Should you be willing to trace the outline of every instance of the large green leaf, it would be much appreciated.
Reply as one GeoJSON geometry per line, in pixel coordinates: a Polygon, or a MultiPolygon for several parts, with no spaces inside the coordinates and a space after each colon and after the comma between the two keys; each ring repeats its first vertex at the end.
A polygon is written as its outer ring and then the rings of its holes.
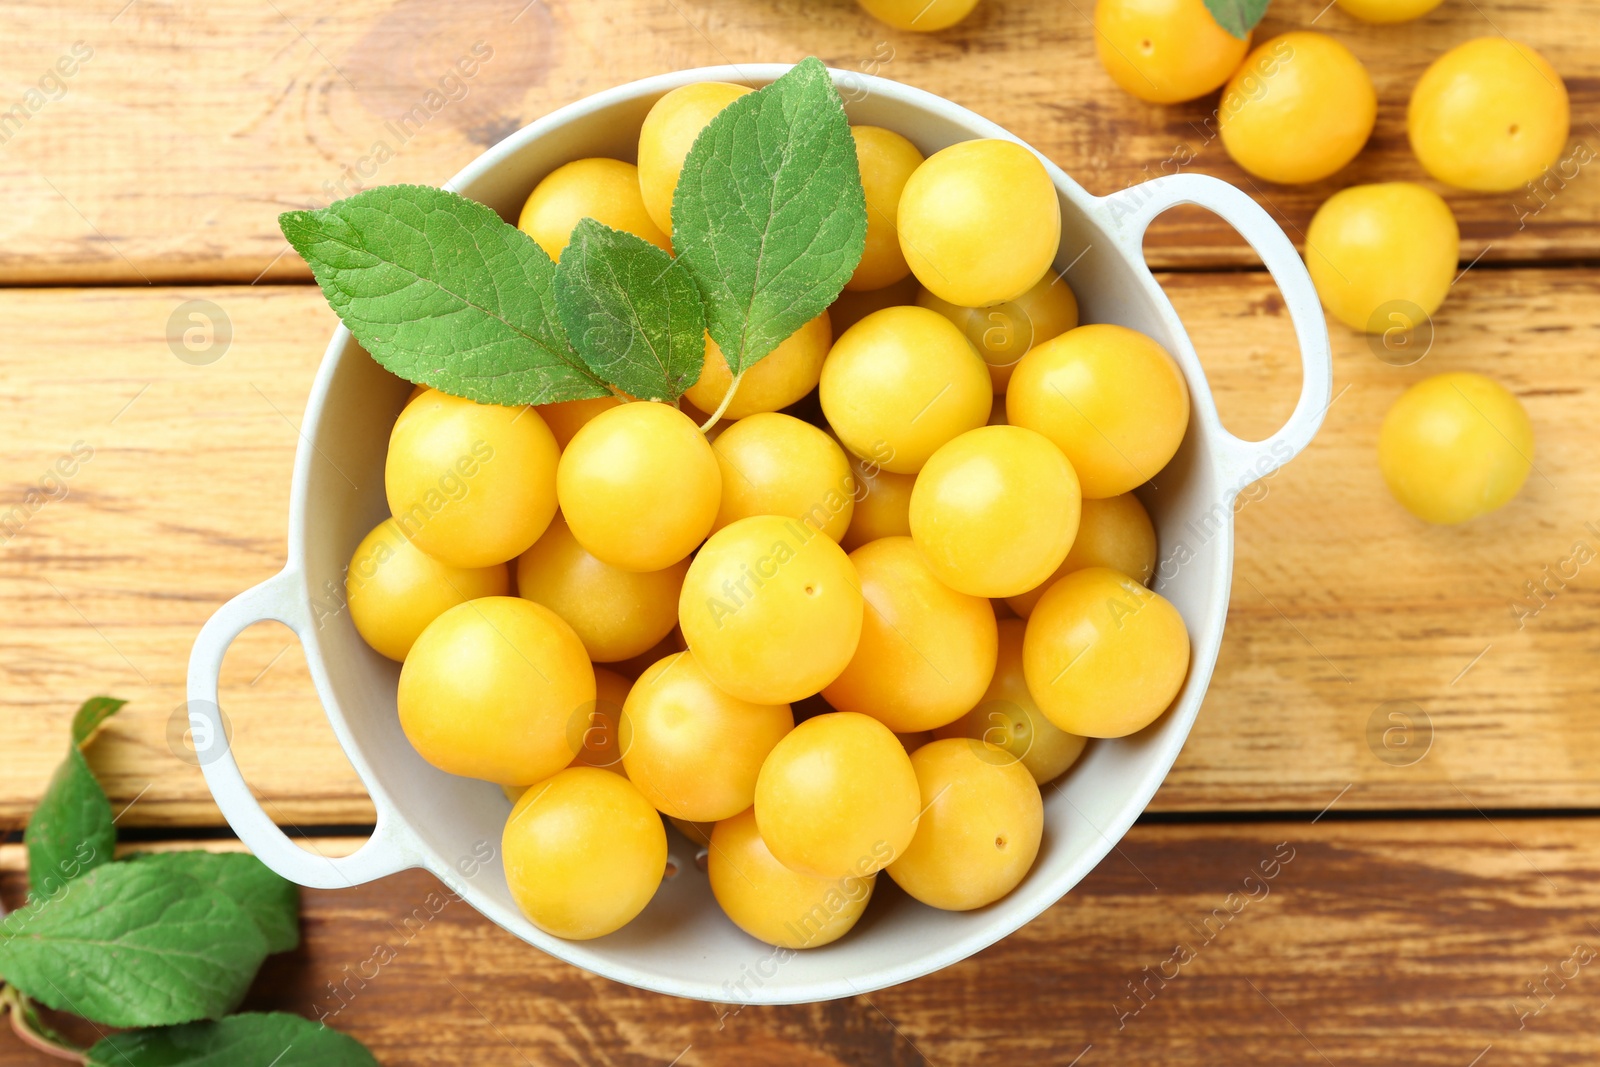
{"type": "Polygon", "coordinates": [[[160,864],[111,862],[70,883],[56,897],[29,905],[0,920],[0,976],[37,1002],[115,1027],[157,1026],[218,1017],[237,1006],[266,955],[267,942],[248,913],[223,892],[160,864]]]}
{"type": "Polygon", "coordinates": [[[222,1020],[120,1034],[102,1039],[88,1051],[87,1067],[377,1067],[378,1061],[357,1040],[299,1016],[273,1013],[233,1015],[222,1020]]]}
{"type": "Polygon", "coordinates": [[[128,858],[130,862],[153,866],[191,877],[202,884],[222,891],[248,914],[265,939],[268,954],[290,951],[299,945],[298,887],[275,873],[254,856],[247,853],[212,853],[201,850],[158,853],[142,853],[128,858]]]}
{"type": "Polygon", "coordinates": [[[459,195],[427,186],[397,185],[369,189],[320,210],[285,212],[278,221],[288,241],[307,261],[328,300],[353,335],[380,364],[403,378],[485,403],[520,405],[599,397],[610,392],[570,347],[560,325],[553,298],[554,263],[528,235],[504,222],[490,208],[459,195]]]}
{"type": "Polygon", "coordinates": [[[841,101],[825,67],[815,57],[806,59],[770,85],[734,100],[705,127],[688,154],[676,188],[672,211],[674,249],[695,280],[704,299],[709,332],[736,377],[770,352],[802,325],[819,314],[840,294],[862,257],[867,226],[867,210],[854,143],[841,101]]]}

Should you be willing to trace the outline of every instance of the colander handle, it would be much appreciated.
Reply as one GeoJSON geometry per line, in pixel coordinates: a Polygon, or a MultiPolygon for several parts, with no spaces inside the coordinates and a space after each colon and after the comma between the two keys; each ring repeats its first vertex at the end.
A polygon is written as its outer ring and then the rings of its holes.
{"type": "Polygon", "coordinates": [[[302,886],[325,889],[350,887],[423,864],[410,841],[379,812],[373,837],[352,855],[329,858],[297,846],[261,807],[236,764],[218,701],[220,671],[225,653],[237,636],[255,622],[274,620],[289,626],[304,644],[313,624],[301,574],[287,569],[228,601],[202,627],[191,653],[188,681],[188,713],[198,759],[208,785],[222,813],[242,842],[274,872],[302,886]]]}
{"type": "Polygon", "coordinates": [[[1316,434],[1332,401],[1332,365],[1330,341],[1321,303],[1304,263],[1284,231],[1251,196],[1221,179],[1201,174],[1165,175],[1107,196],[1116,229],[1136,258],[1142,259],[1143,236],[1152,219],[1172,207],[1189,203],[1205,208],[1229,223],[1260,257],[1280,291],[1296,335],[1302,363],[1302,388],[1296,407],[1284,425],[1275,433],[1261,441],[1245,441],[1223,429],[1226,451],[1222,459],[1228,485],[1237,491],[1275,471],[1305,447],[1316,434]]]}

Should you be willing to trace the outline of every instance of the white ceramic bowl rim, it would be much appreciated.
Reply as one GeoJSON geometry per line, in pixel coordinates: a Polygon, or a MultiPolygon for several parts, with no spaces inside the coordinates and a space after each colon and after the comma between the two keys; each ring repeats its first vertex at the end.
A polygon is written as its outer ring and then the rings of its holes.
{"type": "MultiPolygon", "coordinates": [[[[303,885],[322,888],[350,886],[412,867],[425,867],[492,920],[553,955],[612,979],[659,992],[726,1003],[793,1003],[852,995],[902,982],[958,961],[1014,931],[1063,896],[1106,855],[1148,804],[1176,757],[1199,709],[1220,644],[1231,582],[1233,498],[1249,484],[1272,473],[1311,441],[1331,400],[1331,359],[1325,321],[1309,275],[1290,241],[1255,200],[1220,179],[1190,174],[1167,175],[1102,197],[1093,197],[1041,155],[1062,200],[1064,238],[1057,268],[1068,274],[1088,322],[1120,322],[1156,336],[1177,359],[1190,386],[1193,415],[1183,448],[1144,495],[1158,526],[1164,559],[1155,585],[1184,612],[1193,645],[1191,673],[1173,707],[1153,726],[1132,738],[1096,743],[1061,788],[1047,789],[1047,840],[1033,872],[1008,898],[973,913],[934,912],[904,898],[833,946],[785,956],[727,928],[700,927],[688,895],[710,896],[702,886],[665,884],[646,916],[660,905],[663,923],[682,923],[694,936],[655,954],[644,933],[628,941],[627,929],[593,942],[565,942],[536,929],[512,907],[493,857],[451,856],[419,826],[431,814],[414,794],[427,788],[439,805],[492,803],[391,746],[380,753],[371,732],[399,728],[355,715],[369,699],[349,681],[353,671],[381,678],[382,666],[351,667],[353,628],[343,616],[326,632],[327,596],[342,597],[334,577],[356,543],[323,545],[307,529],[339,504],[324,487],[335,448],[349,463],[350,434],[366,452],[405,396],[397,381],[371,413],[336,406],[329,398],[346,374],[381,392],[383,375],[340,326],[331,340],[310,397],[295,465],[285,571],[224,604],[199,633],[190,662],[188,693],[194,736],[219,739],[200,761],[216,801],[239,838],[277,872],[303,885]],[[1303,359],[1301,396],[1284,428],[1262,442],[1243,442],[1222,427],[1194,347],[1143,258],[1143,233],[1154,216],[1177,204],[1200,204],[1232,224],[1259,255],[1280,288],[1303,359]],[[295,630],[335,734],[370,793],[378,816],[372,839],[347,858],[323,858],[296,845],[257,802],[232,756],[217,702],[222,655],[240,631],[259,620],[279,620],[295,630]],[[706,938],[707,949],[696,957],[694,935],[706,938]]],[[[644,79],[590,96],[539,119],[482,154],[447,184],[512,215],[539,173],[524,173],[541,146],[593,155],[597,116],[635,115],[672,87],[710,79],[764,85],[790,68],[785,63],[693,69],[644,79]]],[[[877,77],[833,70],[854,121],[898,127],[927,151],[973,136],[1019,140],[993,123],[931,93],[877,77]]],[[[341,537],[358,536],[376,520],[368,498],[364,528],[349,518],[341,537]]]]}

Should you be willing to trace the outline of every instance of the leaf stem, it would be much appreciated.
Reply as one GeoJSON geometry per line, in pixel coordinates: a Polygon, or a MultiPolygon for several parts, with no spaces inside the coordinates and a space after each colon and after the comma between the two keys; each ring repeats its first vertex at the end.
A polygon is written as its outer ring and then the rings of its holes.
{"type": "Polygon", "coordinates": [[[728,408],[741,382],[744,371],[742,371],[732,377],[728,389],[717,408],[700,428],[702,433],[708,432],[722,417],[728,408]]]}
{"type": "Polygon", "coordinates": [[[14,987],[0,988],[0,1012],[8,1013],[12,1030],[23,1043],[51,1057],[80,1064],[87,1064],[87,1057],[83,1051],[59,1044],[29,1027],[21,1000],[22,994],[14,987]]]}

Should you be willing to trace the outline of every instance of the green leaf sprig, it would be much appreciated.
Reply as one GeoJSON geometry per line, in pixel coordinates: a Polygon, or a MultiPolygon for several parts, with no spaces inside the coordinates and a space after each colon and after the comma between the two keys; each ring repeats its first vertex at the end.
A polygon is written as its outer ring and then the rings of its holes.
{"type": "Polygon", "coordinates": [[[143,853],[115,861],[116,832],[109,802],[82,751],[124,701],[99,696],[84,703],[74,717],[67,756],[53,777],[25,832],[30,888],[28,904],[0,921],[0,1014],[11,1011],[13,1027],[27,1041],[55,1055],[91,1064],[151,1067],[228,1063],[231,1067],[267,1067],[293,1048],[292,1063],[321,1067],[377,1064],[360,1043],[300,1017],[277,1014],[227,1014],[239,1005],[266,956],[292,950],[299,945],[298,890],[249,854],[196,851],[143,853]],[[36,1005],[82,1016],[102,1026],[140,1028],[104,1038],[88,1050],[75,1047],[41,1021],[36,1005]]]}
{"type": "Polygon", "coordinates": [[[632,398],[673,402],[699,379],[707,334],[717,343],[734,379],[722,404],[725,409],[745,372],[836,299],[862,258],[868,216],[854,143],[841,99],[824,65],[812,56],[769,85],[733,101],[703,129],[684,162],[673,202],[673,255],[591,219],[580,221],[557,264],[528,236],[479,203],[427,186],[393,186],[370,189],[319,210],[284,213],[279,222],[288,241],[307,261],[328,300],[357,341],[383,366],[404,379],[481,402],[509,405],[539,404],[620,394],[632,398]]]}

